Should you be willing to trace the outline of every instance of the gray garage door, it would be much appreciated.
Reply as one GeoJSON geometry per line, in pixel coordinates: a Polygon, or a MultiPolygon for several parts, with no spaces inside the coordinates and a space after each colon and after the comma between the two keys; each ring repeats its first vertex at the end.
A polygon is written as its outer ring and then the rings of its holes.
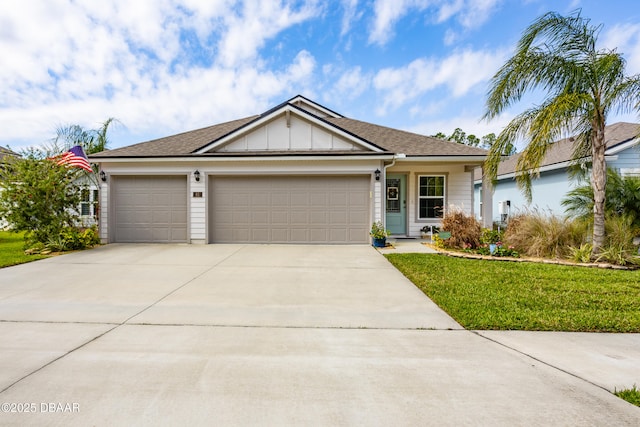
{"type": "Polygon", "coordinates": [[[370,178],[366,176],[314,177],[304,176],[262,177],[210,177],[209,218],[210,242],[216,243],[367,243],[370,224],[370,178]]]}
{"type": "Polygon", "coordinates": [[[112,223],[114,227],[113,236],[115,242],[167,243],[187,242],[187,176],[113,176],[111,189],[113,205],[110,213],[115,219],[112,223]]]}

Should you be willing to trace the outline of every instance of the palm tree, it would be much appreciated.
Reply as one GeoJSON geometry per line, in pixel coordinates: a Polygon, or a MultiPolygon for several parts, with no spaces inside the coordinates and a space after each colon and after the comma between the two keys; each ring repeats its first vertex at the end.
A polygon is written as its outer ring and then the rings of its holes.
{"type": "Polygon", "coordinates": [[[107,133],[111,125],[118,121],[113,118],[109,118],[97,129],[86,129],[79,125],[67,125],[56,128],[56,136],[53,141],[55,147],[59,147],[60,142],[63,146],[61,151],[65,151],[74,146],[78,145],[82,146],[86,154],[92,154],[103,151],[107,148],[108,142],[107,133]]]}
{"type": "Polygon", "coordinates": [[[538,90],[546,94],[541,104],[533,106],[515,117],[503,130],[490,150],[486,164],[486,174],[495,181],[501,157],[508,145],[520,140],[528,141],[518,161],[516,181],[526,196],[531,201],[531,178],[539,175],[539,168],[551,143],[565,135],[574,135],[574,150],[573,157],[575,161],[590,156],[592,161],[591,182],[594,197],[593,224],[593,255],[599,253],[605,240],[604,218],[606,175],[605,150],[605,127],[608,114],[612,111],[623,113],[640,109],[640,75],[625,76],[625,61],[622,55],[614,50],[597,50],[596,45],[601,26],[590,25],[590,19],[582,18],[579,10],[565,17],[552,11],[538,18],[525,30],[518,43],[515,54],[501,67],[491,80],[484,119],[492,120],[523,97],[525,93],[538,90]]]}
{"type": "MultiPolygon", "coordinates": [[[[640,228],[640,177],[636,176],[622,176],[613,169],[608,169],[607,174],[605,212],[611,216],[629,216],[636,228],[640,228]]],[[[567,214],[571,216],[584,219],[588,219],[592,216],[594,200],[593,197],[593,189],[591,185],[584,185],[571,190],[561,202],[564,207],[567,214]]]]}

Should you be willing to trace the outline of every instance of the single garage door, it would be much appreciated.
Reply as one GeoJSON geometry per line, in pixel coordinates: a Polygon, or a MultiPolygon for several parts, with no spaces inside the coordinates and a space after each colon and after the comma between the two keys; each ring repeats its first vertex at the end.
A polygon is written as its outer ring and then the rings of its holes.
{"type": "Polygon", "coordinates": [[[211,177],[209,188],[209,219],[210,243],[367,243],[370,224],[370,176],[261,176],[257,177],[211,177]]]}
{"type": "Polygon", "coordinates": [[[113,209],[111,213],[115,219],[112,223],[114,227],[113,237],[115,242],[164,243],[187,242],[187,177],[183,176],[113,176],[111,189],[112,193],[113,209]]]}

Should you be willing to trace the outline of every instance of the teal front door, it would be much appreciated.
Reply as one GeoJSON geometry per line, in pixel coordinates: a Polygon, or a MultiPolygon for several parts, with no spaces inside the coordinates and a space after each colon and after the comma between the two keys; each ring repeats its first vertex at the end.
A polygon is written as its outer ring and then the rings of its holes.
{"type": "Polygon", "coordinates": [[[386,228],[390,231],[392,235],[406,235],[406,175],[392,174],[388,174],[386,180],[386,228]]]}

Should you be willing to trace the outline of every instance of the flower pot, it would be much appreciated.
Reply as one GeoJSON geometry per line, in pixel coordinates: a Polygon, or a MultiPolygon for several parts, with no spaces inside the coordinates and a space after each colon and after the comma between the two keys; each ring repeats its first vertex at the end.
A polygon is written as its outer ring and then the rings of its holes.
{"type": "Polygon", "coordinates": [[[385,247],[386,245],[386,238],[382,237],[384,238],[372,238],[373,243],[372,243],[374,247],[385,247]]]}

